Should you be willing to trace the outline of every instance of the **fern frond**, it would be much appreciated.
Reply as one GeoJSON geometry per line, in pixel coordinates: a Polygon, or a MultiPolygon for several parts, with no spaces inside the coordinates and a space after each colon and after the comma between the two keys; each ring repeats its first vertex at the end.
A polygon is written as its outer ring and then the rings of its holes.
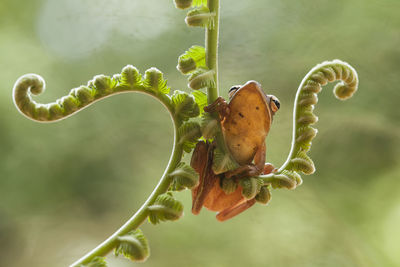
{"type": "Polygon", "coordinates": [[[193,0],[192,7],[196,7],[207,6],[207,0],[193,0]]]}
{"type": "Polygon", "coordinates": [[[209,29],[213,29],[215,24],[215,13],[211,12],[207,6],[202,6],[189,11],[187,14],[185,21],[188,26],[199,27],[205,27],[209,29]]]}
{"type": "Polygon", "coordinates": [[[238,186],[238,184],[234,179],[230,178],[229,178],[223,177],[225,178],[221,178],[221,182],[220,184],[221,188],[225,193],[226,194],[230,194],[236,191],[238,186]]]}
{"type": "Polygon", "coordinates": [[[193,95],[197,104],[199,108],[200,114],[201,116],[204,112],[204,107],[207,106],[207,96],[204,92],[200,91],[193,91],[191,94],[193,95]]]}
{"type": "Polygon", "coordinates": [[[167,85],[167,81],[163,79],[163,73],[156,68],[152,68],[148,69],[145,73],[145,75],[143,83],[145,88],[154,92],[159,92],[163,94],[167,94],[170,92],[170,88],[167,85]]]}
{"type": "Polygon", "coordinates": [[[216,119],[208,113],[204,113],[201,118],[201,128],[202,134],[205,139],[213,139],[216,135],[219,130],[218,120],[216,119]]]}
{"type": "Polygon", "coordinates": [[[236,169],[240,166],[233,158],[229,152],[226,153],[223,151],[218,147],[217,146],[214,150],[214,154],[213,158],[212,169],[216,175],[217,174],[223,173],[225,172],[236,169]]]}
{"type": "Polygon", "coordinates": [[[148,257],[150,253],[148,244],[147,240],[140,229],[132,231],[125,235],[117,238],[118,244],[114,252],[116,256],[123,254],[127,258],[131,259],[133,261],[145,261],[148,257]]]}
{"type": "Polygon", "coordinates": [[[152,224],[156,224],[161,221],[165,221],[169,220],[172,221],[178,220],[182,216],[183,212],[183,206],[180,202],[173,198],[171,194],[166,193],[158,196],[153,205],[149,206],[148,209],[150,212],[149,216],[149,220],[152,224]]]}
{"type": "Polygon", "coordinates": [[[295,171],[284,170],[283,172],[282,170],[282,175],[284,175],[292,180],[296,182],[296,187],[301,185],[303,181],[302,180],[301,176],[295,171]]]}
{"type": "Polygon", "coordinates": [[[192,6],[192,4],[193,0],[174,0],[175,6],[180,9],[186,9],[192,6]]]}
{"type": "Polygon", "coordinates": [[[179,57],[178,62],[177,69],[183,73],[183,74],[187,74],[193,71],[197,68],[200,67],[204,67],[206,66],[205,57],[205,49],[204,47],[195,45],[190,48],[184,54],[179,57]]]}
{"type": "Polygon", "coordinates": [[[188,86],[192,89],[194,90],[198,90],[203,88],[215,86],[214,73],[214,71],[209,70],[205,68],[199,68],[193,72],[189,78],[189,82],[188,86]]]}
{"type": "Polygon", "coordinates": [[[255,197],[260,191],[261,188],[263,184],[263,182],[261,179],[255,178],[243,178],[245,179],[240,179],[240,182],[239,182],[242,188],[242,195],[247,199],[251,199],[255,197]]]}
{"type": "Polygon", "coordinates": [[[197,172],[190,166],[184,163],[184,162],[180,162],[182,163],[179,163],[174,171],[170,173],[170,176],[173,177],[172,189],[175,191],[180,191],[186,188],[190,189],[197,185],[198,184],[199,176],[197,172]]]}
{"type": "Polygon", "coordinates": [[[284,174],[271,174],[266,177],[263,177],[262,179],[265,185],[271,185],[271,187],[275,189],[280,188],[285,188],[290,190],[295,189],[297,185],[297,181],[291,178],[284,174]]]}
{"type": "Polygon", "coordinates": [[[287,187],[292,186],[297,186],[302,183],[301,176],[296,172],[302,172],[305,174],[311,174],[315,172],[314,162],[305,154],[310,150],[312,141],[318,131],[309,125],[315,124],[319,119],[314,115],[313,110],[318,101],[317,95],[321,90],[323,86],[330,82],[340,81],[334,88],[335,97],[341,100],[345,100],[351,97],[356,91],[358,87],[358,76],[355,70],[348,63],[338,60],[334,60],[321,63],[314,67],[303,79],[298,89],[296,96],[294,111],[292,145],[289,155],[286,161],[272,177],[277,178],[280,174],[283,182],[276,184],[270,183],[274,186],[283,186],[287,187]],[[289,180],[296,181],[296,185],[291,185],[289,180]],[[286,185],[285,179],[287,179],[288,184],[286,185]]]}
{"type": "Polygon", "coordinates": [[[183,150],[188,153],[194,148],[198,140],[201,137],[202,133],[201,135],[200,125],[196,122],[186,122],[179,127],[177,137],[178,135],[179,141],[178,139],[178,144],[180,144],[183,146],[183,150]]]}
{"type": "Polygon", "coordinates": [[[116,80],[120,80],[120,86],[124,88],[124,87],[129,88],[136,86],[142,85],[142,78],[139,72],[135,67],[131,65],[128,65],[122,69],[122,71],[121,76],[115,76],[116,80]]]}
{"type": "Polygon", "coordinates": [[[256,201],[262,204],[267,205],[271,199],[271,194],[269,189],[268,186],[262,186],[259,193],[255,196],[256,201]]]}
{"type": "Polygon", "coordinates": [[[174,109],[174,114],[179,118],[184,121],[189,119],[190,118],[196,117],[200,114],[199,108],[195,100],[194,96],[188,94],[188,93],[181,91],[177,90],[176,89],[171,97],[174,109]]]}
{"type": "Polygon", "coordinates": [[[311,174],[315,172],[315,169],[313,161],[307,155],[304,151],[300,151],[290,162],[290,164],[288,167],[288,169],[296,171],[301,171],[305,174],[311,174]]]}
{"type": "Polygon", "coordinates": [[[307,147],[315,137],[317,135],[318,131],[318,130],[309,126],[304,126],[306,127],[299,127],[297,130],[297,136],[296,143],[300,145],[298,146],[304,147],[302,146],[307,147]]]}
{"type": "Polygon", "coordinates": [[[61,120],[83,109],[96,101],[114,94],[131,91],[140,91],[151,94],[156,97],[167,106],[171,107],[170,98],[167,94],[170,90],[163,78],[163,74],[155,68],[147,69],[144,81],[136,68],[130,65],[124,67],[121,74],[114,75],[111,77],[104,75],[97,75],[85,85],[71,90],[69,94],[49,104],[42,104],[38,103],[32,99],[32,95],[36,95],[42,93],[45,89],[45,81],[39,75],[33,74],[27,74],[19,78],[14,86],[13,93],[14,102],[20,112],[29,119],[41,122],[49,122],[61,120]]]}

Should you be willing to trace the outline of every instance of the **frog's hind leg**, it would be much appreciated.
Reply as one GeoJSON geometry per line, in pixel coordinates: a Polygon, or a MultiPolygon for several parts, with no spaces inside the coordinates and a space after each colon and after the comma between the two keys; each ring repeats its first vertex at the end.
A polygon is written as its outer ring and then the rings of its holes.
{"type": "Polygon", "coordinates": [[[216,215],[217,220],[221,222],[225,221],[232,218],[246,210],[254,205],[256,202],[255,198],[249,200],[247,200],[238,204],[228,208],[220,212],[216,215]]]}
{"type": "MultiPolygon", "coordinates": [[[[216,217],[218,221],[222,222],[234,217],[235,216],[241,213],[254,205],[256,202],[255,198],[251,199],[242,201],[230,207],[225,209],[218,213],[216,217]]],[[[270,163],[265,163],[263,169],[262,174],[268,174],[272,172],[276,172],[277,169],[270,163]]],[[[247,166],[242,166],[245,167],[247,166]]]]}
{"type": "Polygon", "coordinates": [[[193,153],[191,161],[191,165],[199,174],[199,185],[192,189],[192,213],[196,215],[199,214],[202,207],[208,195],[218,179],[214,173],[211,168],[212,164],[213,147],[212,143],[198,142],[193,153]]]}

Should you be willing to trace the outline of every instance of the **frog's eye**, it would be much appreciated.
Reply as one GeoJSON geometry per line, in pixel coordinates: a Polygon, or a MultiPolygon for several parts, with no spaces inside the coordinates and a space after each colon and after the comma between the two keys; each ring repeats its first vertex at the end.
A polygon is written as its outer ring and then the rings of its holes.
{"type": "Polygon", "coordinates": [[[271,100],[270,105],[271,109],[274,113],[278,111],[280,107],[280,103],[278,99],[274,96],[271,96],[271,100]]]}
{"type": "Polygon", "coordinates": [[[229,98],[233,98],[232,97],[237,90],[241,87],[240,85],[236,85],[232,87],[231,87],[228,93],[229,97],[229,98]]]}

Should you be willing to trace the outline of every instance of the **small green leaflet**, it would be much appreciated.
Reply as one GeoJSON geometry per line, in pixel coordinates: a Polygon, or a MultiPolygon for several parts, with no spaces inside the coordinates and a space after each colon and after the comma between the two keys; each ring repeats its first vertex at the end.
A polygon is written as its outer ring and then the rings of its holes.
{"type": "Polygon", "coordinates": [[[193,91],[192,94],[193,95],[198,106],[199,107],[200,115],[203,114],[204,110],[204,107],[207,106],[207,96],[204,92],[200,91],[193,91]]]}
{"type": "Polygon", "coordinates": [[[214,12],[210,12],[209,8],[205,6],[201,6],[196,8],[189,11],[186,16],[185,21],[188,26],[197,27],[206,27],[210,29],[213,29],[215,25],[215,19],[216,17],[214,12]]]}
{"type": "Polygon", "coordinates": [[[251,199],[255,197],[260,191],[263,184],[263,181],[260,179],[255,178],[251,177],[252,178],[245,178],[240,180],[240,184],[242,187],[242,195],[247,199],[251,199]]]}
{"type": "Polygon", "coordinates": [[[93,84],[98,91],[102,93],[105,93],[110,90],[116,86],[116,81],[112,79],[108,76],[102,75],[96,75],[93,80],[93,84]]]}
{"type": "Polygon", "coordinates": [[[225,153],[219,148],[217,147],[214,151],[214,155],[212,168],[215,173],[215,174],[219,174],[225,172],[236,169],[239,167],[238,163],[234,160],[229,152],[225,153]]]}
{"type": "Polygon", "coordinates": [[[149,206],[148,208],[150,212],[149,216],[149,220],[152,224],[156,224],[162,221],[170,220],[173,221],[178,220],[182,216],[183,212],[183,206],[180,202],[173,198],[172,194],[167,193],[158,196],[153,205],[149,206]]]}
{"type": "Polygon", "coordinates": [[[206,66],[205,57],[206,57],[205,48],[200,46],[195,45],[190,48],[184,54],[179,57],[177,69],[183,73],[184,74],[188,74],[200,67],[204,67],[206,66]]]}
{"type": "Polygon", "coordinates": [[[197,185],[199,179],[199,175],[198,174],[192,167],[188,165],[183,162],[180,162],[177,167],[170,175],[174,180],[173,179],[172,189],[176,191],[180,191],[186,188],[190,189],[197,185]]]}
{"type": "Polygon", "coordinates": [[[149,68],[145,73],[144,81],[143,81],[145,88],[155,92],[160,92],[164,94],[168,94],[170,92],[170,88],[167,86],[167,82],[163,77],[163,73],[156,68],[149,68]]]}
{"type": "Polygon", "coordinates": [[[188,85],[191,89],[196,90],[197,90],[208,87],[212,87],[216,85],[214,78],[216,78],[214,76],[215,72],[213,70],[209,70],[206,68],[198,68],[191,74],[188,80],[189,81],[188,85]]]}
{"type": "Polygon", "coordinates": [[[176,90],[175,90],[172,96],[171,95],[173,106],[174,104],[174,112],[175,116],[177,116],[182,120],[188,120],[189,118],[196,117],[200,114],[199,108],[195,100],[194,96],[190,95],[187,93],[182,91],[176,90]]]}
{"type": "Polygon", "coordinates": [[[207,0],[193,0],[192,7],[207,6],[207,0]]]}
{"type": "Polygon", "coordinates": [[[140,229],[132,231],[125,235],[117,238],[119,243],[116,248],[114,253],[117,257],[120,254],[122,254],[133,261],[143,261],[147,259],[149,255],[149,248],[147,240],[140,229]]]}
{"type": "Polygon", "coordinates": [[[271,198],[271,194],[268,188],[268,186],[265,186],[261,187],[260,191],[255,198],[257,202],[258,202],[265,205],[269,202],[271,198]]]}
{"type": "Polygon", "coordinates": [[[131,86],[140,85],[142,82],[142,78],[137,68],[131,65],[127,65],[122,69],[121,78],[120,76],[121,85],[124,86],[131,86]]]}
{"type": "Polygon", "coordinates": [[[208,113],[204,113],[201,117],[201,128],[202,134],[205,139],[213,139],[216,135],[217,133],[220,129],[218,121],[214,118],[208,113]]]}
{"type": "Polygon", "coordinates": [[[182,59],[192,58],[196,63],[197,67],[204,67],[206,66],[205,57],[206,57],[205,48],[201,46],[195,45],[191,47],[190,47],[188,51],[186,51],[182,56],[181,55],[182,59]]]}
{"type": "Polygon", "coordinates": [[[178,132],[178,143],[182,145],[184,151],[188,153],[194,148],[198,140],[201,137],[202,133],[201,135],[200,125],[196,122],[187,122],[185,123],[179,127],[178,132]]]}

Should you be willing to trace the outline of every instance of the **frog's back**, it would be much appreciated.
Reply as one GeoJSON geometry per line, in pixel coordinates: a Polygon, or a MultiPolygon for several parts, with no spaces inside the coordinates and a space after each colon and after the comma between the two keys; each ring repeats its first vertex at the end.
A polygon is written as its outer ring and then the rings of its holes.
{"type": "Polygon", "coordinates": [[[251,81],[238,90],[234,95],[229,103],[230,113],[222,123],[225,140],[230,150],[232,155],[239,164],[242,165],[251,163],[257,150],[263,145],[271,124],[271,115],[269,110],[266,96],[262,90],[258,83],[251,81]]]}

